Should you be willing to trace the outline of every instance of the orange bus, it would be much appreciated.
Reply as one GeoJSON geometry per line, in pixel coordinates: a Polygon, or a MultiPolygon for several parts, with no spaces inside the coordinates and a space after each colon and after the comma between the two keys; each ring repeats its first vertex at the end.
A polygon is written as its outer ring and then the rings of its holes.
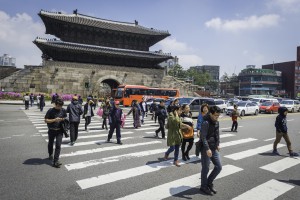
{"type": "Polygon", "coordinates": [[[147,99],[154,98],[162,98],[166,99],[170,97],[179,97],[179,91],[178,89],[166,88],[151,88],[146,86],[138,85],[119,85],[117,89],[115,95],[115,100],[117,100],[121,102],[124,106],[131,106],[133,100],[139,100],[137,101],[141,102],[143,97],[147,99]]]}

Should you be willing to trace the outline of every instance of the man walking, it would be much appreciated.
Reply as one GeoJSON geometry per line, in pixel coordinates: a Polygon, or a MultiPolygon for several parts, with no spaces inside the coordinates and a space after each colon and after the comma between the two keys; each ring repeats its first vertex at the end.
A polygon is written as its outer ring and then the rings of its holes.
{"type": "Polygon", "coordinates": [[[112,137],[114,131],[116,128],[116,132],[117,144],[118,144],[122,145],[121,138],[121,131],[120,129],[121,123],[122,109],[119,108],[119,101],[115,101],[112,105],[109,115],[109,120],[110,128],[108,136],[107,142],[110,142],[110,140],[112,137]]]}
{"type": "Polygon", "coordinates": [[[201,141],[202,145],[201,152],[201,162],[202,166],[201,177],[201,184],[200,191],[208,195],[212,195],[218,192],[214,189],[213,182],[214,180],[221,171],[222,167],[219,153],[220,149],[219,145],[220,141],[219,132],[219,124],[218,119],[220,115],[221,111],[217,106],[214,106],[209,109],[209,113],[203,117],[204,120],[201,126],[201,141]],[[215,167],[208,177],[210,161],[212,161],[215,167]]]}
{"type": "Polygon", "coordinates": [[[45,117],[45,123],[47,123],[48,129],[48,147],[49,159],[54,161],[53,162],[53,167],[59,168],[62,164],[59,160],[60,153],[63,134],[62,126],[61,124],[63,121],[67,116],[65,109],[63,108],[62,107],[64,103],[61,99],[56,99],[55,103],[55,107],[49,109],[46,114],[45,117]],[[56,141],[55,145],[55,149],[54,160],[53,157],[53,148],[54,138],[56,141]]]}
{"type": "Polygon", "coordinates": [[[26,94],[23,98],[25,105],[25,110],[29,109],[29,104],[30,98],[27,92],[26,94]]]}
{"type": "Polygon", "coordinates": [[[141,123],[144,124],[144,119],[146,115],[147,118],[148,107],[146,103],[144,96],[143,98],[139,105],[140,105],[142,117],[141,123]]]}
{"type": "Polygon", "coordinates": [[[165,139],[165,120],[167,117],[167,113],[165,107],[165,100],[161,100],[156,112],[156,114],[158,118],[159,125],[159,129],[158,129],[154,132],[156,133],[155,137],[158,138],[158,133],[161,132],[162,134],[162,138],[165,139]]]}
{"type": "Polygon", "coordinates": [[[32,92],[30,95],[30,102],[31,108],[33,106],[34,102],[34,96],[32,92]]]}
{"type": "Polygon", "coordinates": [[[237,105],[234,105],[234,108],[231,114],[232,121],[232,125],[231,132],[237,132],[238,124],[237,120],[239,116],[240,119],[242,119],[240,116],[239,112],[237,108],[237,105]]]}
{"type": "Polygon", "coordinates": [[[80,121],[80,115],[82,115],[83,114],[82,107],[78,102],[78,98],[77,96],[73,96],[71,104],[68,105],[67,109],[67,113],[69,113],[70,131],[70,140],[71,140],[70,144],[73,145],[74,145],[78,137],[78,128],[80,121]]]}
{"type": "Polygon", "coordinates": [[[94,103],[95,102],[91,101],[93,100],[88,98],[87,102],[84,106],[84,110],[83,117],[85,120],[85,131],[87,131],[87,126],[91,123],[91,119],[94,115],[92,108],[94,103]]]}

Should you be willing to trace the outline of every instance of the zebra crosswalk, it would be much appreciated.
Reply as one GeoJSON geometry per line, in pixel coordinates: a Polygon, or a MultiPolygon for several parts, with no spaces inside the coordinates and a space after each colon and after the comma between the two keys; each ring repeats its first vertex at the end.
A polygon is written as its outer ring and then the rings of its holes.
{"type": "MultiPolygon", "coordinates": [[[[179,194],[183,194],[200,186],[201,156],[190,155],[190,160],[184,161],[180,159],[180,167],[174,167],[172,159],[164,160],[163,156],[167,149],[166,140],[154,138],[155,130],[158,129],[158,124],[151,120],[149,115],[145,120],[145,124],[140,128],[134,129],[132,125],[133,119],[128,116],[125,126],[122,130],[122,139],[123,145],[118,145],[113,141],[111,144],[106,142],[108,131],[102,128],[102,119],[97,116],[93,117],[88,131],[84,131],[84,121],[82,120],[79,126],[79,134],[77,142],[73,147],[68,143],[70,138],[64,138],[60,157],[63,164],[62,168],[67,174],[71,174],[71,184],[76,184],[81,191],[89,191],[95,189],[100,190],[104,188],[118,186],[125,184],[126,186],[122,187],[122,192],[116,194],[109,190],[103,190],[99,195],[99,199],[141,199],[145,200],[149,199],[170,199],[174,198],[179,194]],[[108,192],[107,196],[102,194],[103,191],[108,192]],[[146,181],[155,181],[155,183],[150,184],[146,181]],[[128,187],[131,183],[135,187],[128,187]]],[[[244,162],[255,157],[258,158],[262,156],[261,154],[272,151],[273,146],[272,141],[273,138],[263,140],[253,137],[241,136],[236,133],[225,133],[221,132],[220,136],[221,140],[221,151],[223,163],[223,168],[217,179],[226,181],[228,183],[234,184],[239,180],[246,179],[246,175],[254,170],[259,172],[259,174],[264,174],[264,178],[257,182],[257,185],[245,186],[228,198],[237,200],[246,199],[258,199],[269,200],[279,198],[289,191],[296,189],[293,184],[281,182],[272,176],[300,166],[300,158],[265,156],[263,164],[258,163],[248,167],[244,162]]],[[[30,110],[24,110],[28,118],[32,123],[45,146],[48,139],[47,126],[44,122],[44,113],[37,112],[30,110]]],[[[199,199],[203,194],[199,193],[191,196],[192,199],[199,199]]],[[[287,146],[281,143],[277,146],[279,149],[287,146]]],[[[224,188],[231,186],[227,185],[217,186],[224,188]]],[[[194,152],[193,148],[190,154],[194,152]]]]}

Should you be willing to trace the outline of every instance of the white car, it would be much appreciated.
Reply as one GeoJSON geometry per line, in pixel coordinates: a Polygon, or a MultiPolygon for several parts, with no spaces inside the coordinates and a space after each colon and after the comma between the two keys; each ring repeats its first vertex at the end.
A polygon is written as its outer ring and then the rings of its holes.
{"type": "Polygon", "coordinates": [[[227,102],[225,100],[221,99],[214,99],[216,106],[217,106],[221,109],[224,114],[227,108],[227,102]]]}
{"type": "Polygon", "coordinates": [[[297,100],[283,100],[282,102],[281,100],[280,106],[285,107],[287,108],[289,112],[293,112],[298,111],[299,113],[300,109],[300,102],[297,100]]]}
{"type": "MultiPolygon", "coordinates": [[[[251,102],[243,101],[241,101],[236,104],[238,107],[237,106],[238,111],[240,114],[242,116],[250,114],[258,115],[259,111],[259,106],[251,102]]],[[[231,106],[227,108],[226,113],[228,115],[230,115],[233,110],[233,106],[231,106]]]]}

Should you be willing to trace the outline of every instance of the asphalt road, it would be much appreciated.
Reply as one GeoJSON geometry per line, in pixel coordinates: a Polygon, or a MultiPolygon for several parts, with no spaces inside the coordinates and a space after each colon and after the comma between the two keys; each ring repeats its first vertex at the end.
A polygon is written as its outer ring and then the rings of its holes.
{"type": "MultiPolygon", "coordinates": [[[[281,155],[277,156],[270,154],[275,135],[274,122],[276,115],[262,114],[255,116],[247,116],[240,120],[237,134],[230,132],[231,122],[229,116],[221,116],[220,121],[221,145],[221,151],[223,170],[214,184],[219,193],[211,197],[199,192],[201,164],[200,159],[194,156],[194,147],[191,151],[191,162],[182,162],[181,167],[172,166],[172,159],[163,162],[162,157],[167,149],[166,140],[152,138],[157,125],[148,117],[141,129],[132,129],[132,120],[130,116],[122,131],[123,145],[117,145],[115,140],[111,143],[105,143],[107,131],[100,128],[102,121],[99,117],[93,117],[89,132],[80,130],[78,142],[72,147],[67,144],[69,140],[65,139],[61,153],[61,161],[64,165],[59,169],[53,168],[47,154],[47,128],[43,121],[48,106],[42,114],[34,107],[29,110],[24,110],[22,106],[0,105],[0,194],[0,200],[31,199],[96,199],[100,200],[113,199],[231,199],[279,199],[300,200],[300,158],[289,158],[284,140],[281,141],[282,146],[278,149],[281,155]]],[[[288,114],[288,120],[289,133],[294,151],[299,153],[300,147],[300,113],[288,114]]]]}

